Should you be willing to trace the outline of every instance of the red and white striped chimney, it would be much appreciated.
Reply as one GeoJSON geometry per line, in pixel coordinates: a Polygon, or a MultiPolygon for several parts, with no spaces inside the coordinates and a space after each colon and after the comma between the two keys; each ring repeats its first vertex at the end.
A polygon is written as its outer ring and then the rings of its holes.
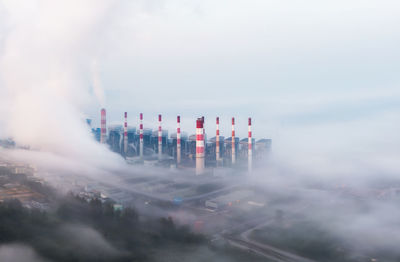
{"type": "Polygon", "coordinates": [[[252,172],[252,128],[251,130],[252,122],[250,117],[248,120],[248,171],[249,173],[252,172]]]}
{"type": "Polygon", "coordinates": [[[101,109],[101,126],[100,143],[104,144],[105,142],[106,144],[106,111],[103,107],[103,109],[101,109]]]}
{"type": "Polygon", "coordinates": [[[124,152],[125,156],[126,156],[128,148],[128,133],[127,116],[127,112],[125,112],[124,115],[124,152]]]}
{"type": "Polygon", "coordinates": [[[177,116],[177,165],[179,165],[181,161],[181,135],[180,120],[180,116],[177,116]]]}
{"type": "Polygon", "coordinates": [[[231,148],[232,156],[232,164],[235,164],[236,162],[236,154],[235,149],[236,151],[235,144],[236,144],[235,141],[235,119],[233,116],[232,121],[232,144],[231,148]]]}
{"type": "Polygon", "coordinates": [[[203,116],[202,116],[201,120],[202,118],[203,128],[203,133],[204,149],[204,153],[206,150],[207,143],[206,139],[205,126],[205,117],[203,116]]]}
{"type": "Polygon", "coordinates": [[[216,120],[216,161],[218,166],[220,159],[220,139],[219,135],[220,137],[219,122],[219,117],[217,117],[216,120]]]}
{"type": "Polygon", "coordinates": [[[158,134],[158,159],[160,160],[162,157],[162,128],[161,124],[162,122],[162,118],[161,114],[159,114],[158,119],[159,123],[158,134]]]}
{"type": "Polygon", "coordinates": [[[204,130],[203,125],[204,123],[202,118],[198,118],[196,122],[196,175],[200,175],[204,173],[205,164],[204,145],[204,130]]]}
{"type": "Polygon", "coordinates": [[[143,158],[143,143],[144,145],[143,140],[143,113],[140,113],[140,126],[139,133],[140,141],[139,150],[139,154],[140,158],[143,158]]]}

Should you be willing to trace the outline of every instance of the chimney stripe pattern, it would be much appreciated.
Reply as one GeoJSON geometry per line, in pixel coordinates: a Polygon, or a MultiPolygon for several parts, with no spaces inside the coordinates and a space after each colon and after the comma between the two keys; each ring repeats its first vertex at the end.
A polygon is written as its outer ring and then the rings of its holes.
{"type": "Polygon", "coordinates": [[[196,175],[200,175],[204,173],[205,162],[204,151],[204,121],[202,118],[198,118],[196,122],[196,175]]]}
{"type": "Polygon", "coordinates": [[[162,127],[161,122],[162,124],[162,118],[161,113],[158,117],[159,124],[158,131],[158,158],[161,159],[162,155],[162,127]]]}
{"type": "Polygon", "coordinates": [[[252,120],[250,117],[248,120],[248,171],[251,172],[252,170],[252,120]]]}
{"type": "Polygon", "coordinates": [[[235,141],[235,118],[232,118],[232,144],[231,148],[232,156],[232,164],[235,164],[236,160],[236,154],[235,149],[236,151],[235,144],[236,144],[235,141]]]}
{"type": "Polygon", "coordinates": [[[128,130],[127,121],[127,112],[125,112],[124,115],[124,152],[125,156],[126,156],[128,148],[128,132],[127,128],[128,130]]]}
{"type": "Polygon", "coordinates": [[[140,153],[140,158],[143,158],[143,113],[140,113],[140,125],[139,134],[140,142],[140,146],[139,151],[140,149],[139,155],[140,153]]]}
{"type": "Polygon", "coordinates": [[[180,116],[177,116],[177,164],[180,164],[181,160],[181,135],[180,120],[180,116]]]}
{"type": "Polygon", "coordinates": [[[220,161],[220,139],[219,135],[220,137],[219,122],[219,117],[217,117],[216,120],[216,158],[217,164],[218,166],[218,161],[220,161]]]}

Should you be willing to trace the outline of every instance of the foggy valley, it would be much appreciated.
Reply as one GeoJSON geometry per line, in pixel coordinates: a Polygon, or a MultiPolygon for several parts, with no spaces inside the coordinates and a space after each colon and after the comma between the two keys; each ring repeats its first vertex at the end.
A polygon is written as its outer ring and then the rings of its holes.
{"type": "Polygon", "coordinates": [[[274,0],[235,1],[115,0],[60,1],[40,0],[0,0],[0,262],[96,261],[259,261],[400,262],[400,163],[400,105],[399,50],[400,32],[398,28],[400,5],[396,1],[358,0],[327,2],[312,0],[286,3],[274,0]]]}

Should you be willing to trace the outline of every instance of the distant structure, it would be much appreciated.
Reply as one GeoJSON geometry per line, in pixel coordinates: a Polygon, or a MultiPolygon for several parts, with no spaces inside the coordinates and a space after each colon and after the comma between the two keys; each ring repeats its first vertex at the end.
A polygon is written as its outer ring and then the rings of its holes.
{"type": "Polygon", "coordinates": [[[252,122],[250,117],[248,120],[248,172],[251,173],[252,171],[252,132],[251,128],[252,122]]]}
{"type": "Polygon", "coordinates": [[[91,129],[92,125],[92,119],[87,118],[86,121],[87,124],[91,129]]]}
{"type": "Polygon", "coordinates": [[[108,126],[108,136],[107,143],[112,151],[120,154],[124,156],[125,156],[124,151],[124,138],[123,133],[124,135],[124,130],[123,125],[114,124],[108,126]]]}
{"type": "Polygon", "coordinates": [[[103,109],[101,109],[101,130],[100,143],[105,144],[106,142],[106,111],[103,107],[103,109]]]}
{"type": "Polygon", "coordinates": [[[216,143],[215,147],[216,149],[215,148],[216,154],[216,164],[218,167],[220,160],[220,138],[219,121],[219,117],[217,117],[216,120],[216,140],[215,138],[216,143]]]}
{"type": "Polygon", "coordinates": [[[232,146],[231,150],[232,158],[232,164],[235,164],[236,162],[236,147],[235,130],[235,119],[233,116],[232,121],[232,146]]]}
{"type": "Polygon", "coordinates": [[[140,125],[139,138],[140,140],[139,144],[140,142],[139,149],[139,155],[142,160],[143,156],[143,148],[144,144],[143,137],[143,113],[140,113],[140,125]]]}
{"type": "Polygon", "coordinates": [[[254,140],[252,132],[252,118],[248,117],[248,132],[246,138],[240,139],[236,136],[236,125],[234,116],[231,118],[232,130],[232,137],[227,137],[221,136],[220,129],[220,117],[216,117],[216,136],[208,139],[205,130],[205,118],[201,117],[196,119],[196,133],[191,135],[181,131],[181,118],[179,114],[176,119],[177,122],[176,131],[169,136],[167,130],[162,128],[162,114],[158,115],[158,129],[143,128],[143,113],[139,113],[139,128],[128,126],[127,119],[127,112],[124,112],[124,117],[123,124],[106,125],[106,110],[101,108],[101,124],[100,128],[91,128],[94,138],[104,144],[108,144],[110,150],[123,156],[131,163],[142,163],[146,165],[153,165],[184,168],[189,167],[196,167],[196,174],[203,174],[205,171],[205,166],[210,167],[218,167],[231,166],[237,169],[247,170],[249,174],[257,164],[265,161],[271,151],[272,143],[272,139],[264,139],[254,140]]]}
{"type": "Polygon", "coordinates": [[[177,164],[178,166],[181,162],[181,137],[180,120],[180,116],[177,116],[177,143],[176,141],[177,147],[177,164]]]}
{"type": "Polygon", "coordinates": [[[196,175],[200,175],[204,173],[205,164],[204,145],[204,122],[203,118],[199,118],[196,122],[196,175]]]}
{"type": "Polygon", "coordinates": [[[124,154],[126,157],[128,150],[128,133],[127,116],[127,112],[125,112],[124,115],[124,139],[123,137],[124,141],[124,154]]]}
{"type": "Polygon", "coordinates": [[[158,131],[158,159],[161,160],[162,156],[162,124],[161,126],[162,122],[162,118],[161,113],[158,117],[159,124],[158,131]]]}

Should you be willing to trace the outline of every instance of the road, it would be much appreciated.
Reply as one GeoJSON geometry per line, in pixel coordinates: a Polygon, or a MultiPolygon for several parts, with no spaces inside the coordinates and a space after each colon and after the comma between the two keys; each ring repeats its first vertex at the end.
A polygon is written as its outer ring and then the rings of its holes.
{"type": "Polygon", "coordinates": [[[259,218],[248,221],[239,225],[230,226],[235,229],[230,232],[227,230],[221,234],[226,241],[233,246],[252,252],[276,262],[314,262],[316,261],[306,258],[302,257],[292,253],[277,248],[272,246],[260,243],[249,238],[250,233],[255,230],[263,227],[267,225],[273,221],[273,218],[269,217],[269,218],[263,217],[265,218],[259,218]]]}

